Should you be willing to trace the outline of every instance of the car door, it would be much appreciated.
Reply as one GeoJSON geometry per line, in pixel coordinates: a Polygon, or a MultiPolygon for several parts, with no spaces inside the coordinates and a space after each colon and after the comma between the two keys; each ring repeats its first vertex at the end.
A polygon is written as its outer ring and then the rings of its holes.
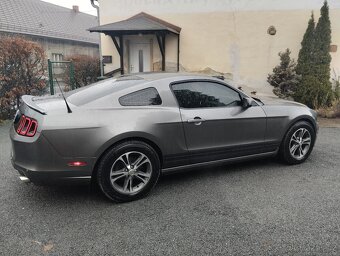
{"type": "Polygon", "coordinates": [[[193,80],[172,84],[171,86],[179,105],[184,129],[187,146],[190,156],[190,163],[205,162],[261,153],[265,151],[264,143],[266,127],[266,115],[260,106],[254,102],[253,106],[247,108],[241,107],[241,96],[239,92],[225,84],[216,81],[204,80],[193,80]]]}

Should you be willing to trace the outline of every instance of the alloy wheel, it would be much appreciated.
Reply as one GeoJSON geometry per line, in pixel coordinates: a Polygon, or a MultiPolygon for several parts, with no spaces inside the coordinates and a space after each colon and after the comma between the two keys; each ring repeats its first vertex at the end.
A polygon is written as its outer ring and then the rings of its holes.
{"type": "Polygon", "coordinates": [[[123,194],[129,195],[133,195],[137,193],[146,186],[150,179],[152,171],[152,165],[150,159],[144,154],[140,152],[135,151],[131,151],[123,154],[114,162],[111,168],[110,175],[110,179],[112,187],[117,191],[123,194]]]}
{"type": "Polygon", "coordinates": [[[311,145],[312,139],[310,132],[305,128],[301,128],[297,130],[296,130],[292,136],[290,140],[289,147],[289,149],[291,156],[297,160],[300,160],[304,158],[308,153],[311,145]]]}

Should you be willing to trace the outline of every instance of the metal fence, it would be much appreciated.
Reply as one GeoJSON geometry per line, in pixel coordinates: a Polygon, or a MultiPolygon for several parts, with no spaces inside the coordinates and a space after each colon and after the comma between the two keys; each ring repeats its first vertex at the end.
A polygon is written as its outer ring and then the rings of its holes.
{"type": "Polygon", "coordinates": [[[49,85],[49,92],[52,96],[56,93],[60,93],[60,90],[67,91],[75,89],[76,87],[75,81],[74,64],[72,61],[52,61],[48,58],[48,63],[49,85]]]}

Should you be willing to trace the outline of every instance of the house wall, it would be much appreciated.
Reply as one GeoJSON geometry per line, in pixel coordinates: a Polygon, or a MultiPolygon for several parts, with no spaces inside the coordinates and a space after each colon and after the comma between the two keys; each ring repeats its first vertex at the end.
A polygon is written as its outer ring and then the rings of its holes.
{"type": "MultiPolygon", "coordinates": [[[[290,47],[292,53],[292,57],[296,59],[300,48],[300,44],[313,8],[316,20],[319,16],[319,9],[315,9],[315,5],[321,7],[322,1],[313,0],[314,5],[302,5],[293,10],[287,9],[285,1],[267,0],[249,2],[244,0],[235,1],[217,0],[175,0],[171,1],[159,0],[100,0],[101,18],[101,24],[116,22],[130,17],[142,11],[155,16],[182,28],[181,34],[180,61],[182,70],[195,72],[210,69],[230,76],[239,84],[244,84],[254,88],[265,88],[271,90],[266,81],[266,77],[279,62],[278,53],[290,47]],[[277,32],[273,37],[267,33],[269,26],[275,26],[277,32]],[[271,9],[264,3],[275,2],[278,6],[271,9]],[[259,8],[247,7],[247,3],[256,3],[259,8]],[[232,2],[233,6],[227,5],[232,2]],[[261,6],[266,8],[261,10],[261,6]]],[[[332,43],[340,47],[340,5],[334,10],[331,5],[330,13],[332,24],[332,43]]],[[[111,39],[106,36],[102,36],[102,43],[103,55],[113,55],[113,64],[106,67],[106,72],[115,68],[119,68],[119,59],[111,39]]],[[[177,61],[177,40],[168,37],[167,44],[167,68],[177,61]]],[[[332,54],[332,68],[340,76],[340,49],[332,54]]],[[[160,60],[160,56],[157,41],[154,39],[154,61],[160,60]]],[[[296,4],[304,2],[288,0],[288,2],[300,2],[296,4]]]]}
{"type": "Polygon", "coordinates": [[[55,53],[61,53],[66,57],[68,56],[77,54],[82,55],[86,55],[94,57],[99,57],[99,46],[97,45],[81,43],[82,42],[77,42],[58,40],[43,39],[39,39],[38,42],[43,45],[43,46],[46,51],[48,58],[52,59],[52,54],[55,53]]]}
{"type": "Polygon", "coordinates": [[[99,46],[95,44],[92,44],[74,41],[40,37],[28,35],[17,34],[5,32],[0,32],[0,37],[5,36],[22,36],[28,39],[38,43],[43,47],[46,53],[47,57],[52,60],[52,54],[61,54],[65,57],[76,54],[86,55],[94,57],[99,57],[99,46]]]}

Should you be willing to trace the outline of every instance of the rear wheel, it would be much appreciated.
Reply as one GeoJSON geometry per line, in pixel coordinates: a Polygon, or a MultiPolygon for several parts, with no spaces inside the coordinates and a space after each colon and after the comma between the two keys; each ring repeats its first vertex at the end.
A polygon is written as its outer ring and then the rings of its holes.
{"type": "Polygon", "coordinates": [[[127,141],[114,147],[105,154],[99,164],[97,175],[98,184],[105,195],[110,199],[116,202],[125,202],[135,200],[143,197],[150,192],[157,182],[160,174],[160,163],[158,155],[152,147],[145,143],[140,141],[127,141]]]}
{"type": "Polygon", "coordinates": [[[305,161],[309,156],[313,148],[315,141],[316,134],[314,128],[308,122],[302,121],[293,125],[288,131],[284,138],[280,148],[280,156],[286,163],[291,164],[299,164],[305,161]]]}

